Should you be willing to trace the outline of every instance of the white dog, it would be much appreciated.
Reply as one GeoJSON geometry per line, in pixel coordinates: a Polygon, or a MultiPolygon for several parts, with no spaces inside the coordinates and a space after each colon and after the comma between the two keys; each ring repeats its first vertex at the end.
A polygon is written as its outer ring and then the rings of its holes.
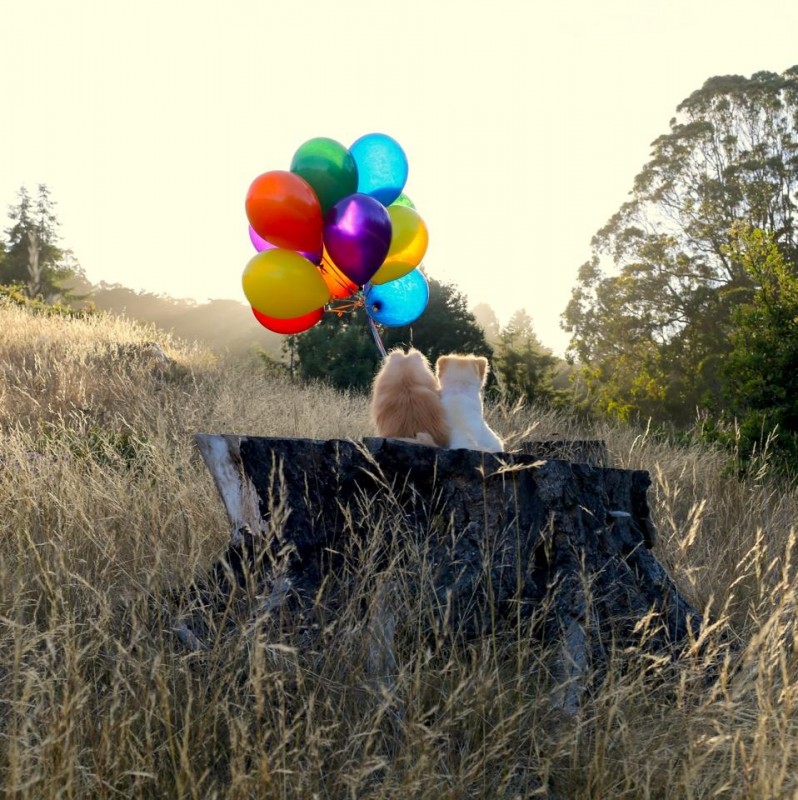
{"type": "Polygon", "coordinates": [[[451,432],[449,449],[465,448],[493,452],[503,451],[503,442],[493,430],[484,422],[483,413],[482,391],[488,372],[488,362],[486,358],[472,355],[450,355],[440,357],[436,363],[436,371],[440,384],[440,395],[451,432]]]}

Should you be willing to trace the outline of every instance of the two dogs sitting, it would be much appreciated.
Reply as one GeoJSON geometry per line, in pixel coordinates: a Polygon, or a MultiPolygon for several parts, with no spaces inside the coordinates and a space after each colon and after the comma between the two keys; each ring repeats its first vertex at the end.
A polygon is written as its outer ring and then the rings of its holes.
{"type": "Polygon", "coordinates": [[[422,353],[412,348],[406,353],[399,349],[390,352],[375,379],[372,391],[371,414],[379,436],[406,439],[425,444],[451,448],[465,448],[493,452],[503,451],[503,442],[484,420],[483,413],[482,391],[488,372],[487,358],[470,355],[454,355],[442,356],[437,360],[435,374],[422,353]]]}

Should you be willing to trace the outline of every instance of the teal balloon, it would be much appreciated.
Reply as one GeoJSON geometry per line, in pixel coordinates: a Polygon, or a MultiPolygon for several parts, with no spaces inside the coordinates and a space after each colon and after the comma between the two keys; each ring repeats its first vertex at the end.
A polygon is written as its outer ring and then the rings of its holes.
{"type": "Polygon", "coordinates": [[[417,268],[400,278],[383,284],[376,285],[368,284],[365,290],[364,302],[367,313],[375,321],[388,327],[401,327],[414,322],[426,309],[429,298],[429,286],[424,276],[417,268]]]}
{"type": "Polygon", "coordinates": [[[320,202],[322,215],[340,200],[347,196],[356,192],[358,183],[358,169],[353,156],[347,148],[333,139],[322,137],[317,137],[302,144],[294,155],[290,168],[291,172],[300,176],[312,187],[320,202]]]}
{"type": "Polygon", "coordinates": [[[373,197],[386,207],[394,202],[401,194],[408,176],[408,161],[403,149],[396,140],[386,134],[378,133],[370,133],[359,138],[350,146],[350,151],[357,165],[358,173],[358,192],[373,197]]]}

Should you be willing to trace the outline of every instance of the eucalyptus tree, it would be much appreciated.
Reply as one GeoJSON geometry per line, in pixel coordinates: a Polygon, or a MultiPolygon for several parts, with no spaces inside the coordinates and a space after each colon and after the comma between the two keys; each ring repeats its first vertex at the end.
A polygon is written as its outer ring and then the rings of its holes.
{"type": "Polygon", "coordinates": [[[637,413],[683,423],[693,417],[697,406],[715,407],[723,402],[724,359],[731,349],[730,334],[734,326],[733,309],[753,296],[754,281],[730,245],[739,225],[765,231],[791,264],[798,249],[794,216],[798,179],[798,66],[781,73],[759,72],[748,78],[740,76],[714,76],[678,106],[669,131],[653,141],[651,157],[634,180],[630,198],[592,238],[590,260],[582,266],[563,319],[566,330],[572,333],[570,353],[581,365],[598,407],[624,417],[637,413]]]}

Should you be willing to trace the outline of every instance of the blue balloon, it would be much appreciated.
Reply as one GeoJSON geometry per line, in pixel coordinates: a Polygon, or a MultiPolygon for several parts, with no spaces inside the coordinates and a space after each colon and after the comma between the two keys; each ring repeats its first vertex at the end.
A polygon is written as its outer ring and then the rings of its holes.
{"type": "Polygon", "coordinates": [[[358,183],[357,192],[371,196],[387,207],[399,197],[406,182],[408,174],[408,160],[402,148],[391,136],[379,133],[371,133],[361,137],[354,142],[349,149],[358,169],[358,183]]]}
{"type": "Polygon", "coordinates": [[[380,285],[368,284],[364,292],[365,307],[369,316],[378,323],[390,327],[398,327],[410,324],[422,314],[428,304],[429,288],[426,279],[417,268],[397,279],[380,285]]]}

